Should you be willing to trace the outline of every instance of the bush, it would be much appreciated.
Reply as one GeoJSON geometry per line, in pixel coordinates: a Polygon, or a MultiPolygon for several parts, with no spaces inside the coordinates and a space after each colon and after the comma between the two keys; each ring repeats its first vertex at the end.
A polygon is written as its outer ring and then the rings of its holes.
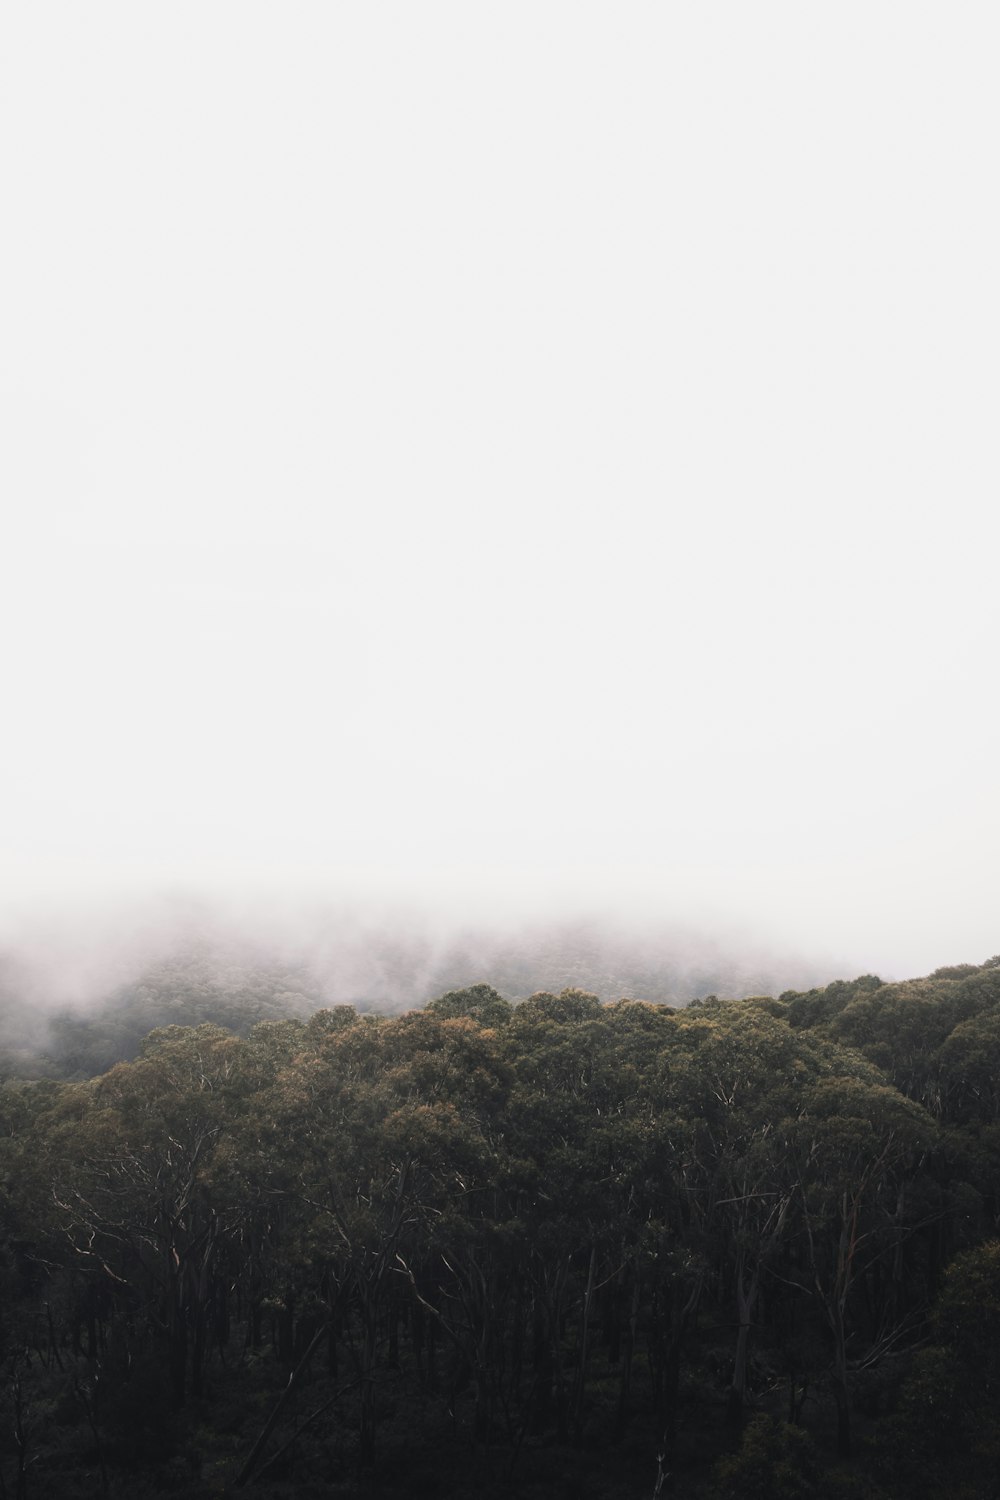
{"type": "Polygon", "coordinates": [[[714,1471],[717,1500],[814,1500],[819,1485],[820,1468],[814,1445],[808,1434],[796,1427],[768,1416],[761,1415],[752,1419],[745,1429],[739,1452],[720,1460],[714,1471]]]}

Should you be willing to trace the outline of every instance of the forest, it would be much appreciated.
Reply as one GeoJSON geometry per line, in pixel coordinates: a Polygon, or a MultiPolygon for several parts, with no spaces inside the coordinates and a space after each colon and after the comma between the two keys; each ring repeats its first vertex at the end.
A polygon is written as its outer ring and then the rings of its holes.
{"type": "Polygon", "coordinates": [[[168,970],[103,1011],[55,1018],[44,1046],[7,1045],[0,1096],[0,1500],[101,1496],[492,1497],[899,1500],[935,1496],[987,1500],[1000,1490],[1000,957],[893,984],[870,976],[771,997],[697,1000],[682,1008],[567,989],[512,1003],[486,983],[451,991],[403,1015],[324,1007],[294,971],[178,993],[168,970]]]}

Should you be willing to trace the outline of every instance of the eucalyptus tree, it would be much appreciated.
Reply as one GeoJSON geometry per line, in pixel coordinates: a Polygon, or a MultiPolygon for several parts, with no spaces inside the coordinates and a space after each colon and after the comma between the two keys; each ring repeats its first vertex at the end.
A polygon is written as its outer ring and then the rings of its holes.
{"type": "Polygon", "coordinates": [[[364,1465],[374,1461],[378,1371],[383,1358],[396,1359],[399,1290],[416,1284],[415,1265],[424,1274],[431,1243],[462,1200],[489,1187],[488,1161],[507,1086],[492,1032],[467,1019],[415,1014],[389,1019],[334,1016],[311,1029],[302,1052],[280,1068],[259,1101],[259,1116],[267,1122],[266,1158],[256,1169],[272,1172],[298,1226],[296,1241],[302,1277],[316,1299],[325,1300],[329,1324],[344,1321],[346,1352],[355,1366],[359,1395],[359,1453],[364,1465]]]}
{"type": "Polygon", "coordinates": [[[227,1126],[242,1043],[221,1028],[206,1024],[197,1028],[170,1027],[149,1035],[136,1062],[119,1064],[93,1085],[91,1100],[53,1190],[65,1236],[77,1263],[103,1284],[105,1277],[131,1306],[141,1308],[165,1346],[172,1404],[183,1406],[189,1389],[199,1397],[212,1317],[224,1326],[226,1293],[216,1273],[224,1241],[242,1215],[242,1204],[213,1176],[213,1158],[227,1126]]]}
{"type": "Polygon", "coordinates": [[[832,1076],[806,1089],[798,1113],[785,1125],[798,1177],[801,1233],[808,1276],[832,1342],[831,1387],[836,1407],[838,1449],[846,1456],[851,1450],[850,1372],[853,1366],[875,1359],[903,1337],[910,1317],[897,1298],[881,1295],[869,1299],[869,1316],[857,1295],[875,1277],[884,1290],[886,1264],[902,1265],[900,1250],[913,1228],[905,1209],[905,1183],[918,1172],[936,1137],[935,1123],[918,1105],[864,1072],[860,1059],[854,1077],[832,1076]]]}

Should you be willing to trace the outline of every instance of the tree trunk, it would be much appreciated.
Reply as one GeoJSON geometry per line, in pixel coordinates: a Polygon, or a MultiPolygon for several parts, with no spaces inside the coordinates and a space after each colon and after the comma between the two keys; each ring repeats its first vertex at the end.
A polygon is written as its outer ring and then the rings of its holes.
{"type": "Polygon", "coordinates": [[[187,1311],[182,1298],[182,1291],[179,1286],[172,1289],[169,1325],[169,1346],[168,1363],[170,1379],[171,1403],[173,1409],[180,1410],[185,1405],[186,1395],[188,1338],[187,1311]]]}
{"type": "Polygon", "coordinates": [[[636,1343],[640,1295],[638,1262],[633,1269],[631,1295],[628,1320],[624,1334],[617,1416],[619,1431],[623,1431],[627,1423],[633,1361],[636,1343]]]}
{"type": "Polygon", "coordinates": [[[581,1312],[580,1345],[579,1358],[572,1397],[573,1418],[576,1443],[582,1442],[584,1403],[589,1337],[589,1331],[596,1275],[596,1247],[592,1245],[589,1260],[587,1281],[584,1293],[581,1312]]]}
{"type": "Polygon", "coordinates": [[[742,1424],[745,1408],[749,1342],[754,1306],[756,1300],[758,1279],[756,1270],[747,1284],[741,1257],[736,1276],[736,1294],[738,1321],[737,1342],[726,1417],[734,1426],[742,1424]]]}
{"type": "Polygon", "coordinates": [[[374,1373],[377,1345],[377,1307],[366,1303],[362,1307],[364,1330],[360,1398],[359,1429],[359,1461],[362,1468],[369,1468],[374,1465],[375,1455],[376,1423],[374,1373]]]}
{"type": "Polygon", "coordinates": [[[250,1348],[255,1352],[260,1350],[263,1343],[262,1320],[262,1310],[260,1300],[255,1298],[250,1304],[249,1311],[249,1340],[250,1348]]]}
{"type": "Polygon", "coordinates": [[[294,1299],[290,1294],[285,1299],[278,1317],[278,1357],[281,1363],[290,1366],[294,1363],[294,1346],[293,1341],[294,1319],[294,1299]]]}
{"type": "Polygon", "coordinates": [[[846,1334],[842,1309],[838,1308],[838,1315],[835,1320],[835,1353],[831,1381],[837,1413],[837,1450],[840,1457],[850,1458],[852,1450],[852,1437],[846,1349],[846,1334]]]}

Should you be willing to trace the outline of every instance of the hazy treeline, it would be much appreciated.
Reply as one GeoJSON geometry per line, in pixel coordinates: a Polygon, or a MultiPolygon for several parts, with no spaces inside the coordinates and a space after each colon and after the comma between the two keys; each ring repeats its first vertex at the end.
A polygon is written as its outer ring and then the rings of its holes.
{"type": "Polygon", "coordinates": [[[123,924],[124,936],[107,912],[92,932],[51,925],[36,932],[32,941],[0,943],[0,1075],[84,1078],[134,1056],[148,1031],[167,1025],[212,1022],[244,1034],[260,1019],[304,1018],[321,1007],[347,1003],[364,1012],[399,1013],[471,983],[487,982],[508,1000],[521,1000],[536,992],[581,988],[607,1001],[625,995],[678,1006],[713,992],[738,997],[820,982],[835,973],[798,958],[751,946],[734,936],[711,940],[704,932],[668,925],[572,920],[446,926],[442,919],[411,912],[391,915],[365,910],[229,913],[197,905],[193,911],[156,913],[123,924]]]}
{"type": "Polygon", "coordinates": [[[8,1495],[427,1494],[532,1494],[757,1496],[989,1496],[1000,1445],[1000,1245],[1000,960],[886,986],[873,976],[770,998],[702,1002],[683,1010],[565,990],[512,1005],[486,984],[448,993],[408,1015],[361,1015],[350,1006],[308,1012],[309,993],[288,989],[302,1015],[260,1018],[243,1036],[216,1024],[170,1025],[148,1035],[134,1057],[89,1080],[9,1079],[0,1094],[0,1256],[3,1376],[0,1475],[8,1495]]]}

